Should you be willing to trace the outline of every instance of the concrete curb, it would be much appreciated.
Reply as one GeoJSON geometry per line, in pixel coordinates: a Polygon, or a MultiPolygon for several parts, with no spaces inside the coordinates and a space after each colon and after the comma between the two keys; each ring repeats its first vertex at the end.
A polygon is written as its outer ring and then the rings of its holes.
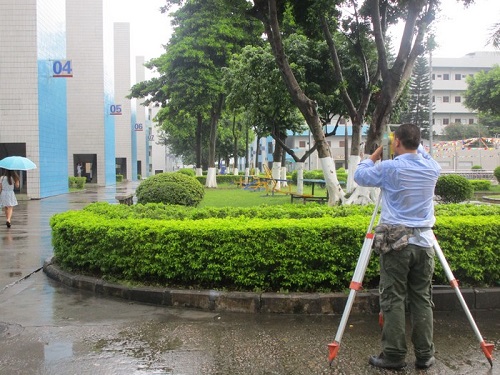
{"type": "MultiPolygon", "coordinates": [[[[131,287],[105,281],[97,278],[72,274],[61,270],[49,259],[44,262],[43,271],[50,278],[70,287],[93,292],[100,295],[118,298],[138,302],[164,306],[199,309],[207,311],[224,312],[295,314],[342,314],[348,298],[348,294],[340,293],[290,293],[286,294],[276,293],[229,292],[210,290],[189,290],[148,287],[131,287]]],[[[500,308],[500,288],[475,288],[460,290],[470,310],[487,310],[500,308]]],[[[435,286],[433,290],[433,299],[435,306],[435,311],[446,311],[463,310],[454,290],[447,286],[435,286]]],[[[357,294],[351,310],[351,314],[374,314],[379,312],[379,301],[378,290],[369,290],[357,294]]]]}

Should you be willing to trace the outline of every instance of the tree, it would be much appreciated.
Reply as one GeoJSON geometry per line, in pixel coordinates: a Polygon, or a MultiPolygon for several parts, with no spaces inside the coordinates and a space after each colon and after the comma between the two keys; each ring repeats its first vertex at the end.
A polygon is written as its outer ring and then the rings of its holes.
{"type": "Polygon", "coordinates": [[[464,95],[465,99],[465,106],[470,109],[478,111],[483,114],[497,117],[500,116],[500,90],[497,89],[500,87],[500,66],[496,65],[489,71],[481,71],[472,76],[467,77],[467,89],[464,95]]]}
{"type": "Polygon", "coordinates": [[[178,118],[190,118],[190,131],[196,141],[196,159],[197,173],[201,175],[202,136],[208,133],[208,171],[206,187],[216,187],[215,169],[217,134],[217,127],[222,114],[225,95],[222,79],[223,70],[231,56],[245,45],[255,42],[260,34],[258,24],[243,16],[248,4],[243,0],[220,0],[194,1],[167,0],[163,11],[167,11],[171,5],[180,5],[179,9],[172,14],[173,20],[174,32],[166,48],[166,52],[160,57],[151,61],[147,66],[156,68],[161,75],[159,79],[152,80],[132,89],[132,95],[141,95],[145,97],[149,94],[154,99],[162,100],[162,109],[158,115],[158,119],[173,126],[183,126],[178,118]]]}
{"type": "Polygon", "coordinates": [[[491,33],[488,42],[490,44],[494,47],[498,49],[500,49],[500,22],[495,24],[494,24],[491,29],[491,33]]]}
{"type": "Polygon", "coordinates": [[[445,140],[462,140],[472,138],[476,138],[480,135],[483,137],[488,135],[487,129],[479,124],[471,125],[458,123],[454,123],[449,125],[444,128],[444,136],[445,140]]]}
{"type": "Polygon", "coordinates": [[[480,134],[487,135],[500,133],[500,92],[497,87],[500,87],[500,66],[496,65],[489,71],[481,71],[472,76],[467,77],[467,89],[464,95],[465,99],[465,107],[479,112],[479,119],[481,124],[489,129],[480,134]]]}
{"type": "Polygon", "coordinates": [[[304,119],[293,103],[280,77],[280,73],[276,66],[275,61],[269,46],[246,46],[239,54],[235,54],[231,60],[225,76],[226,87],[228,94],[227,101],[228,107],[236,111],[244,112],[247,118],[253,126],[254,131],[262,136],[271,135],[276,142],[273,154],[273,176],[279,180],[282,172],[282,166],[283,150],[291,151],[285,144],[288,130],[298,132],[302,130],[304,119]]]}
{"type": "Polygon", "coordinates": [[[409,87],[409,98],[407,111],[401,115],[401,121],[407,123],[413,123],[419,126],[423,138],[428,138],[429,134],[429,92],[430,86],[429,73],[429,69],[426,57],[419,57],[416,62],[412,75],[409,87]]]}
{"type": "MultiPolygon", "coordinates": [[[[351,150],[359,159],[360,129],[373,94],[376,94],[376,105],[371,117],[371,123],[366,147],[368,151],[376,144],[381,144],[382,132],[390,117],[391,112],[397,100],[400,96],[410,75],[417,57],[424,52],[423,40],[429,24],[432,22],[437,4],[434,0],[418,0],[390,2],[383,0],[366,0],[358,8],[353,1],[352,15],[342,19],[342,9],[335,6],[341,5],[341,1],[325,0],[310,1],[291,0],[287,2],[298,10],[294,14],[299,15],[304,23],[321,25],[321,30],[328,45],[336,79],[339,84],[344,103],[353,123],[353,146],[351,150]],[[342,33],[342,29],[351,36],[350,41],[355,52],[355,57],[362,68],[364,83],[360,88],[360,99],[357,108],[350,95],[343,77],[343,71],[334,34],[342,33]],[[406,21],[399,50],[393,62],[390,66],[386,40],[387,25],[403,17],[406,21]],[[377,54],[374,60],[369,53],[375,45],[377,54]],[[380,89],[375,92],[376,85],[380,82],[380,89]]],[[[297,80],[291,67],[284,49],[279,22],[279,11],[276,0],[255,0],[250,14],[257,18],[262,22],[278,66],[292,99],[304,116],[316,143],[330,198],[329,205],[345,197],[335,174],[335,170],[328,145],[325,140],[315,101],[307,96],[297,80]]],[[[314,31],[314,25],[308,29],[314,31]]],[[[352,176],[353,169],[348,173],[352,176]]]]}

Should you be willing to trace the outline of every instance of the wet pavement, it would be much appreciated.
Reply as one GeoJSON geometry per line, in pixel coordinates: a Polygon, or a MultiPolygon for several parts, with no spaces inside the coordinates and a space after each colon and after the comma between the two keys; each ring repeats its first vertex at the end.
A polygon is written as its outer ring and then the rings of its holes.
{"type": "MultiPolygon", "coordinates": [[[[50,279],[40,270],[44,261],[52,256],[49,220],[54,213],[81,208],[93,201],[115,202],[114,195],[135,189],[134,184],[122,184],[117,187],[99,188],[91,187],[86,191],[31,201],[20,201],[14,212],[12,228],[0,227],[0,374],[28,375],[33,374],[124,374],[221,375],[244,374],[252,375],[389,374],[394,372],[377,370],[367,364],[368,357],[379,352],[379,331],[377,315],[361,315],[351,316],[337,357],[332,366],[327,365],[327,344],[333,341],[341,316],[281,315],[204,312],[197,310],[154,306],[98,296],[92,293],[69,288],[50,279]]],[[[458,312],[435,312],[436,365],[427,371],[415,370],[412,352],[407,356],[408,367],[399,374],[500,374],[500,365],[496,359],[492,369],[483,354],[464,313],[458,312]]],[[[475,320],[485,340],[500,347],[500,309],[490,311],[473,311],[475,320]]]]}

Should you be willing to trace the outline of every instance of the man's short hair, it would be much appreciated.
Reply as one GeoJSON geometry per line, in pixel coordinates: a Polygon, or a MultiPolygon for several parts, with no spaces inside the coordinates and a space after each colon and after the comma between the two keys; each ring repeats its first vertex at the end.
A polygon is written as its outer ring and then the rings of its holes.
{"type": "Polygon", "coordinates": [[[405,148],[411,150],[416,150],[420,144],[421,139],[419,126],[410,123],[406,123],[399,126],[395,131],[394,136],[400,140],[405,148]]]}

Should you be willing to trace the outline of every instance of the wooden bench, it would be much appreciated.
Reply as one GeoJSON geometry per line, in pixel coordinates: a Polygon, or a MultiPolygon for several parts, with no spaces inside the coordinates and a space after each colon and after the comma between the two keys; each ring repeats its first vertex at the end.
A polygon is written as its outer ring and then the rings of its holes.
{"type": "Polygon", "coordinates": [[[130,193],[128,194],[124,194],[116,195],[115,198],[119,203],[120,204],[132,205],[133,203],[133,201],[134,193],[130,193]]]}
{"type": "Polygon", "coordinates": [[[290,193],[291,199],[291,203],[293,203],[294,199],[301,199],[304,205],[307,201],[314,202],[323,203],[327,203],[328,201],[328,197],[326,196],[316,196],[309,194],[304,194],[290,193]]]}

